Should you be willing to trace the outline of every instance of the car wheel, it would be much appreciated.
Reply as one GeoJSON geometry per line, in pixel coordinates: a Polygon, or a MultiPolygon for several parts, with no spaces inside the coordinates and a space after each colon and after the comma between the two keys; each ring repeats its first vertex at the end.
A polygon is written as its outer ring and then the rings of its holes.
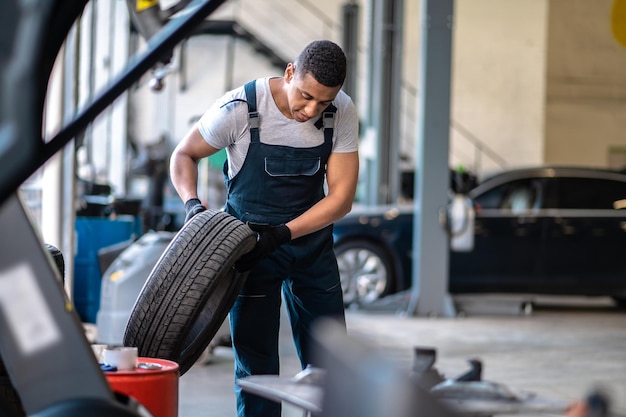
{"type": "Polygon", "coordinates": [[[221,326],[241,289],[247,275],[234,269],[234,263],[245,253],[251,250],[256,242],[256,236],[250,228],[234,217],[224,212],[213,210],[207,210],[193,217],[174,237],[151,272],[139,295],[129,318],[123,341],[124,345],[137,347],[139,356],[171,360],[178,363],[180,374],[184,374],[203,353],[221,326]]]}
{"type": "Polygon", "coordinates": [[[380,246],[365,240],[354,240],[338,244],[335,249],[341,280],[345,306],[353,304],[366,305],[393,291],[394,287],[393,271],[392,264],[388,255],[380,246]]]}

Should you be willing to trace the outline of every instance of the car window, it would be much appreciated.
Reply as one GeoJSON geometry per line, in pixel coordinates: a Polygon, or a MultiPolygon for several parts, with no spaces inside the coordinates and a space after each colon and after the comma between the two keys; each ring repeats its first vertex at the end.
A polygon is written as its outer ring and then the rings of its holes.
{"type": "Polygon", "coordinates": [[[561,178],[552,180],[555,181],[557,198],[553,200],[556,207],[550,208],[577,209],[605,209],[609,210],[614,209],[623,208],[624,202],[626,198],[626,183],[612,180],[592,178],[561,178]]]}
{"type": "Polygon", "coordinates": [[[496,186],[480,195],[475,197],[475,201],[478,206],[483,209],[502,209],[511,210],[515,212],[523,211],[539,207],[541,179],[521,179],[496,186]]]}

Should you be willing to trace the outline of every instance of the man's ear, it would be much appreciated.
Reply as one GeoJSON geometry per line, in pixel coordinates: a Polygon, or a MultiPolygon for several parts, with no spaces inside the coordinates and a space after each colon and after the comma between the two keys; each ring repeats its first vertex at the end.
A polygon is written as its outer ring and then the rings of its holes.
{"type": "Polygon", "coordinates": [[[293,63],[288,63],[286,67],[284,77],[286,82],[289,84],[295,75],[295,67],[293,63]]]}

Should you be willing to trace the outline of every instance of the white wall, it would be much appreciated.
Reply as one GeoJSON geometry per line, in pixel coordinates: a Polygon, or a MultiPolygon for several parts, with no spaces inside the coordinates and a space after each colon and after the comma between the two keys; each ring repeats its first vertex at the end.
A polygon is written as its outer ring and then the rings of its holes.
{"type": "MultiPolygon", "coordinates": [[[[190,38],[187,47],[187,91],[181,92],[179,86],[181,79],[179,60],[179,48],[177,48],[172,66],[172,72],[166,79],[166,89],[155,95],[147,87],[148,74],[140,90],[134,95],[132,109],[133,113],[131,135],[141,141],[155,140],[164,132],[168,132],[175,142],[191,127],[189,123],[190,118],[199,115],[228,89],[238,86],[254,78],[272,75],[282,75],[283,69],[272,66],[268,60],[253,49],[251,45],[242,40],[236,40],[232,85],[227,86],[227,50],[232,39],[226,36],[203,35],[190,38]]],[[[220,7],[210,18],[236,20],[288,61],[293,59],[308,42],[323,37],[338,41],[341,2],[326,0],[315,4],[337,20],[327,22],[315,16],[309,9],[279,0],[230,0],[220,7]]]]}
{"type": "MultiPolygon", "coordinates": [[[[547,163],[570,163],[607,166],[608,147],[626,145],[622,134],[626,127],[622,103],[626,94],[625,79],[626,51],[610,35],[610,0],[463,0],[455,2],[455,11],[450,162],[453,167],[460,164],[481,174],[508,167],[547,163]]],[[[214,99],[225,91],[226,46],[228,37],[208,37],[190,40],[188,63],[189,90],[181,93],[178,89],[177,63],[164,91],[157,95],[142,87],[130,109],[131,135],[140,142],[155,141],[165,132],[176,142],[190,126],[189,120],[206,109],[214,99]]],[[[289,60],[309,41],[324,37],[340,42],[341,2],[322,0],[313,3],[331,18],[322,20],[300,2],[233,0],[223,6],[212,18],[235,18],[289,60]]],[[[421,1],[405,0],[404,78],[401,152],[410,158],[415,156],[416,88],[418,73],[421,1]]],[[[234,86],[258,76],[282,73],[242,41],[237,41],[234,86]]],[[[366,18],[372,0],[361,0],[361,32],[358,105],[361,110],[365,109],[366,56],[368,52],[366,18]]]]}
{"type": "MultiPolygon", "coordinates": [[[[450,160],[451,166],[462,165],[479,173],[490,172],[501,168],[499,164],[502,158],[508,167],[541,163],[543,159],[543,143],[544,113],[547,0],[463,0],[455,2],[455,13],[453,47],[453,64],[450,160]],[[490,157],[490,153],[477,151],[475,140],[479,140],[479,145],[493,150],[497,157],[490,157]]],[[[414,87],[418,85],[420,37],[420,2],[408,1],[406,5],[405,64],[404,76],[406,83],[414,87]]],[[[405,151],[408,155],[414,155],[415,116],[407,115],[405,151]]],[[[407,112],[414,111],[416,98],[410,97],[406,100],[407,112]]]]}
{"type": "Polygon", "coordinates": [[[232,86],[227,86],[226,68],[227,64],[225,52],[231,39],[225,36],[215,36],[201,35],[189,39],[186,50],[187,60],[184,76],[180,64],[180,48],[177,47],[170,74],[165,78],[165,88],[159,92],[152,91],[149,87],[149,73],[145,76],[139,88],[133,95],[131,110],[134,116],[129,122],[130,134],[141,143],[151,143],[165,133],[175,142],[181,139],[192,126],[191,119],[199,116],[217,99],[233,86],[237,87],[253,78],[269,75],[281,75],[283,71],[272,66],[258,55],[250,46],[240,41],[235,42],[235,62],[232,86]],[[180,90],[185,77],[186,79],[186,90],[180,90]]]}
{"type": "MultiPolygon", "coordinates": [[[[613,147],[626,148],[626,57],[626,48],[616,41],[611,30],[611,13],[614,0],[552,0],[550,4],[549,49],[547,72],[548,84],[546,114],[545,148],[546,162],[562,164],[578,164],[609,167],[609,149],[613,147]]],[[[626,165],[626,159],[622,159],[622,164],[626,165]]]]}
{"type": "MultiPolygon", "coordinates": [[[[452,121],[465,127],[482,142],[503,158],[509,167],[541,163],[543,159],[542,147],[544,122],[545,72],[547,0],[462,0],[456,2],[456,28],[454,42],[452,121]]],[[[459,162],[472,167],[473,150],[460,130],[452,128],[451,156],[452,166],[459,162]]],[[[487,171],[498,168],[486,154],[477,169],[487,171]]]]}
{"type": "MultiPolygon", "coordinates": [[[[452,121],[468,130],[451,129],[451,165],[460,164],[480,172],[498,169],[497,159],[477,151],[472,138],[477,138],[483,146],[491,149],[510,166],[537,164],[543,161],[544,110],[547,0],[462,0],[455,3],[456,22],[454,35],[452,121]]],[[[141,140],[155,139],[163,132],[169,132],[173,139],[180,138],[189,127],[189,117],[198,114],[224,91],[227,37],[193,38],[189,46],[189,90],[181,94],[170,87],[178,82],[177,73],[167,77],[168,88],[156,97],[142,90],[140,102],[143,115],[135,113],[132,135],[141,140]]],[[[327,25],[313,16],[306,9],[294,15],[300,18],[293,22],[293,10],[287,10],[284,2],[269,0],[255,2],[240,0],[224,4],[212,18],[235,18],[290,60],[305,43],[323,36],[340,42],[339,22],[342,3],[328,0],[317,2],[317,6],[335,20],[327,25]]],[[[420,3],[408,0],[405,4],[405,54],[404,79],[408,88],[403,91],[403,137],[401,152],[413,160],[415,145],[416,96],[410,92],[417,85],[420,35],[419,19],[420,3]]],[[[237,42],[235,86],[253,77],[281,73],[242,42],[237,42]]],[[[363,85],[366,73],[364,56],[368,52],[366,19],[369,2],[361,1],[361,54],[359,108],[364,109],[365,98],[363,85]]]]}
{"type": "MultiPolygon", "coordinates": [[[[610,0],[591,2],[584,0],[462,0],[455,3],[450,164],[455,166],[460,164],[483,175],[500,169],[549,162],[606,165],[608,146],[626,145],[621,135],[626,124],[621,105],[626,90],[623,70],[626,53],[610,36],[610,0]]],[[[176,64],[165,91],[156,96],[143,87],[132,107],[132,136],[142,141],[154,140],[167,131],[173,141],[179,140],[189,127],[190,118],[201,113],[217,97],[225,91],[226,46],[228,37],[193,38],[189,46],[189,90],[181,93],[177,90],[178,77],[176,64]]],[[[291,59],[305,43],[323,36],[340,42],[341,1],[321,0],[314,3],[333,20],[324,24],[307,9],[298,9],[301,2],[234,0],[223,6],[213,18],[236,18],[287,59],[291,59]]],[[[401,152],[410,158],[415,156],[416,116],[420,30],[420,1],[405,1],[404,78],[401,152]]],[[[254,77],[281,73],[242,41],[238,41],[233,85],[238,85],[254,77]]],[[[368,52],[366,18],[371,0],[361,0],[360,84],[358,107],[363,111],[365,102],[366,56],[368,52]]]]}

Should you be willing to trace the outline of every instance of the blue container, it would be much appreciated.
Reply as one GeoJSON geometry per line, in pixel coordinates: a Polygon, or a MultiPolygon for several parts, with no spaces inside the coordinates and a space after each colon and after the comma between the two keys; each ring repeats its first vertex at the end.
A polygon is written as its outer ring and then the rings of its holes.
{"type": "Polygon", "coordinates": [[[77,217],[75,225],[76,235],[76,251],[74,259],[73,301],[75,309],[83,322],[95,323],[100,301],[102,275],[100,269],[98,257],[98,251],[103,248],[114,244],[137,238],[137,222],[134,216],[120,216],[115,219],[99,217],[77,217]]]}

